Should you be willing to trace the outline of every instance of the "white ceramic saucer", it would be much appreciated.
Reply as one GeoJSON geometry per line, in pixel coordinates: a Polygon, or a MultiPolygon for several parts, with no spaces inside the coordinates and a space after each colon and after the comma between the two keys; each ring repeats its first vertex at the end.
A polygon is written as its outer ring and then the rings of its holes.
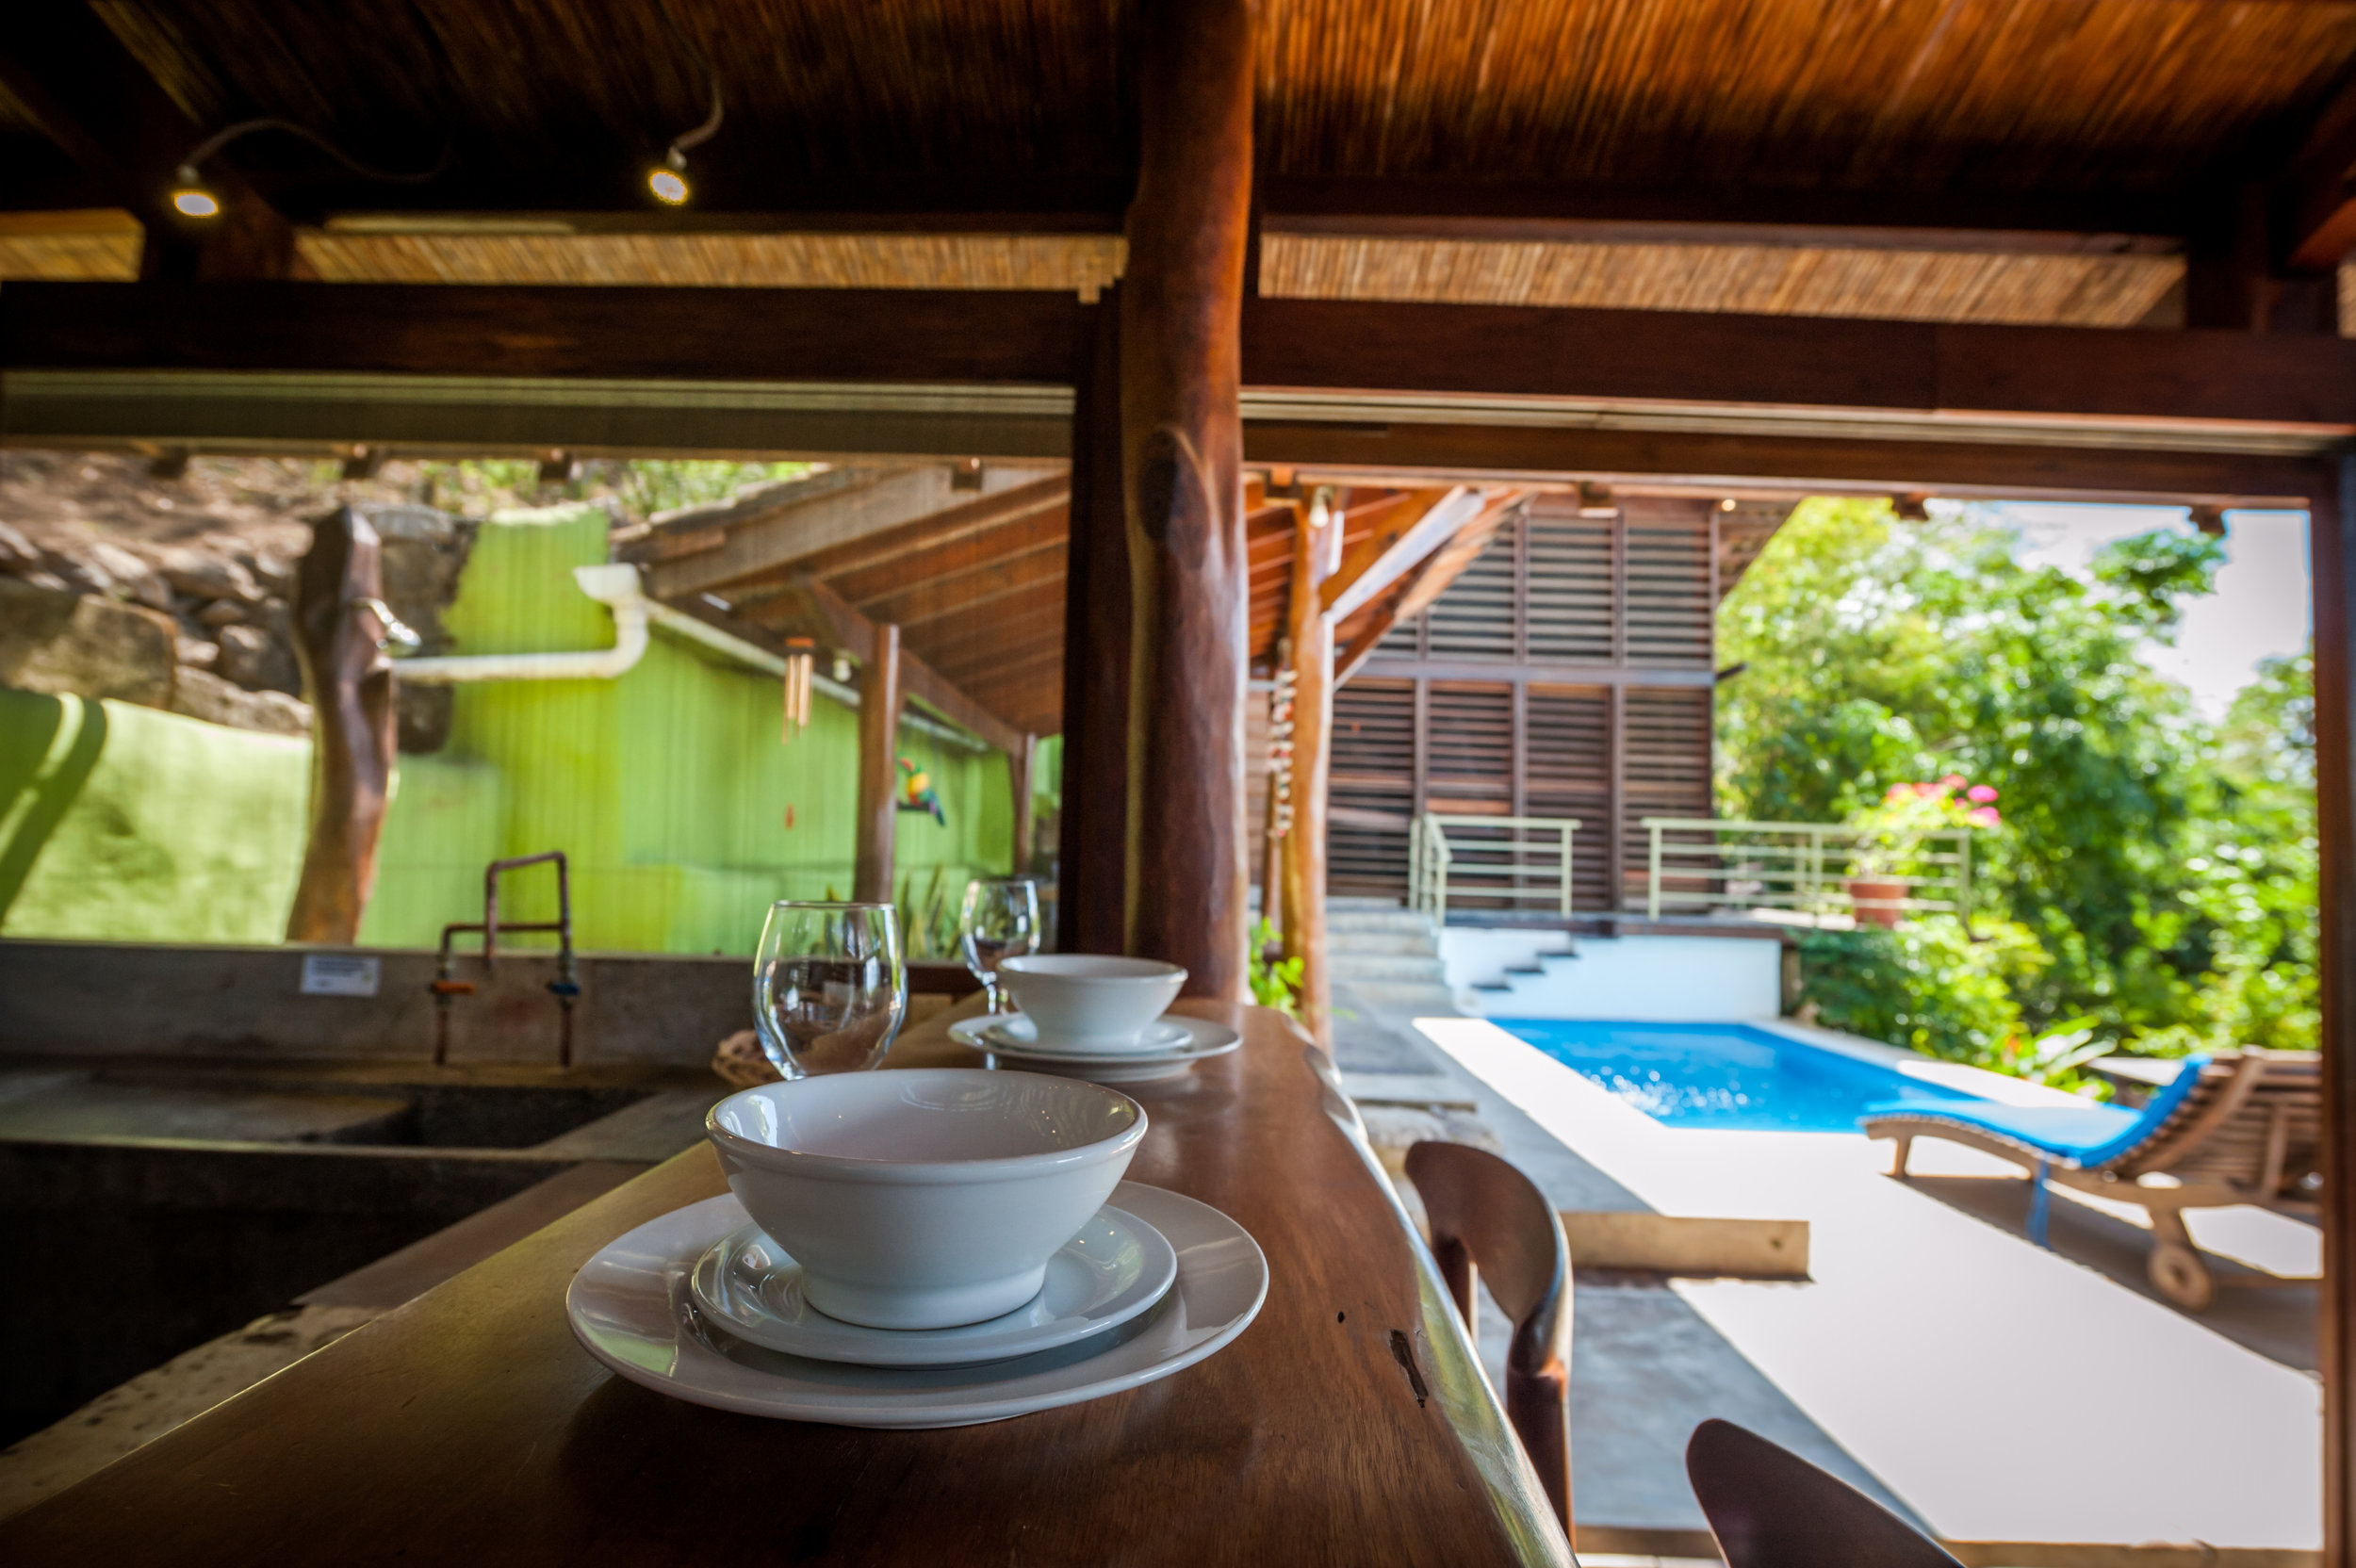
{"type": "Polygon", "coordinates": [[[1242,1037],[1234,1029],[1212,1021],[1175,1014],[1166,1015],[1146,1032],[1148,1043],[1116,1053],[1068,1051],[1039,1044],[1032,1021],[1020,1013],[994,1018],[974,1016],[950,1025],[950,1036],[969,1048],[1023,1070],[1077,1077],[1110,1086],[1170,1079],[1190,1070],[1196,1062],[1236,1050],[1242,1037]]]}
{"type": "Polygon", "coordinates": [[[803,1293],[801,1266],[775,1241],[750,1222],[731,1232],[704,1251],[689,1276],[695,1302],[727,1331],[761,1347],[814,1359],[875,1366],[953,1365],[1008,1359],[1070,1344],[1116,1327],[1153,1307],[1177,1276],[1177,1256],[1170,1242],[1149,1224],[1106,1205],[1048,1263],[1044,1288],[1032,1301],[1006,1315],[972,1325],[931,1331],[883,1331],[834,1319],[809,1304],[803,1293]]]}
{"type": "Polygon", "coordinates": [[[1265,1299],[1269,1277],[1265,1258],[1247,1232],[1216,1209],[1163,1189],[1124,1182],[1113,1193],[1113,1203],[1161,1232],[1179,1254],[1178,1278],[1155,1308],[1104,1334],[1016,1360],[954,1368],[876,1368],[809,1360],[745,1345],[709,1324],[695,1306],[688,1282],[695,1264],[713,1243],[747,1222],[733,1197],[717,1197],[667,1214],[625,1234],[596,1254],[575,1277],[566,1296],[567,1320],[594,1358],[627,1380],[690,1402],[747,1413],[853,1427],[920,1429],[971,1425],[1094,1399],[1166,1377],[1214,1354],[1250,1325],[1265,1299]]]}

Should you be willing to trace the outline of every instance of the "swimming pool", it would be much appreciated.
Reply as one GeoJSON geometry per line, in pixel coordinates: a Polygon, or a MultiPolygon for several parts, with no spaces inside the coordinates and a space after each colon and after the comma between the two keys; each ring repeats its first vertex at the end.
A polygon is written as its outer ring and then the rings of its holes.
{"type": "Polygon", "coordinates": [[[1497,1019],[1493,1021],[1658,1120],[1677,1128],[1854,1132],[1866,1107],[1895,1101],[1932,1104],[1982,1102],[1977,1097],[1912,1077],[1893,1070],[1746,1025],[1497,1019]]]}

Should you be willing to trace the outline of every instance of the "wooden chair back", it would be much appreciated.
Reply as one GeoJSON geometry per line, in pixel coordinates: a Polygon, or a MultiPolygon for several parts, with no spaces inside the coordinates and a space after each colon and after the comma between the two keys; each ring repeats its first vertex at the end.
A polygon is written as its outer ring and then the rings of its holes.
{"type": "Polygon", "coordinates": [[[1429,1217],[1433,1254],[1476,1345],[1479,1333],[1476,1280],[1485,1279],[1491,1293],[1514,1324],[1504,1393],[1507,1413],[1567,1533],[1573,1529],[1568,1420],[1569,1359],[1572,1312],[1569,1249],[1558,1216],[1535,1184],[1516,1168],[1493,1154],[1465,1145],[1425,1141],[1411,1146],[1404,1165],[1429,1217]]]}
{"type": "Polygon", "coordinates": [[[1853,1487],[1776,1445],[1731,1423],[1712,1418],[1697,1427],[1686,1449],[1689,1478],[1728,1568],[1960,1568],[1959,1560],[1897,1516],[1853,1487]]]}
{"type": "Polygon", "coordinates": [[[2321,1060],[2315,1053],[2249,1051],[2217,1054],[2203,1067],[2201,1080],[2160,1132],[2118,1165],[2119,1175],[2126,1179],[2161,1171],[2186,1182],[2218,1182],[2249,1194],[2250,1200],[2262,1203],[2314,1200],[2309,1180],[2321,1166],[2321,1060]]]}

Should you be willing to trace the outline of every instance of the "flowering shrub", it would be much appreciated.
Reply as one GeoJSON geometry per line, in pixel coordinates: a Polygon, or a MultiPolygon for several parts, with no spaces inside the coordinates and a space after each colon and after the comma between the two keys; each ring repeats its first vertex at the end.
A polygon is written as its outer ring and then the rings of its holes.
{"type": "Polygon", "coordinates": [[[1904,874],[1920,854],[1923,841],[1933,833],[1956,828],[1995,828],[2001,825],[1997,790],[1988,785],[1972,785],[1962,775],[1952,774],[1934,781],[1891,784],[1880,802],[1852,814],[1846,825],[1861,833],[1851,872],[1857,877],[1885,876],[1904,874]]]}

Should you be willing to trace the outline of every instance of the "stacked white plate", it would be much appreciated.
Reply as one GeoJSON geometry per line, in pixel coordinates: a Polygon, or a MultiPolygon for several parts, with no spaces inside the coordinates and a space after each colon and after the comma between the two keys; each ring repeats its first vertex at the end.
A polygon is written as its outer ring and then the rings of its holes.
{"type": "Polygon", "coordinates": [[[1143,1083],[1173,1078],[1190,1071],[1196,1063],[1237,1050],[1241,1037],[1235,1029],[1213,1021],[1172,1013],[1158,1018],[1127,1045],[1086,1049],[1043,1037],[1035,1020],[1021,1013],[968,1018],[950,1025],[949,1034],[958,1042],[1009,1067],[1114,1085],[1143,1083]]]}
{"type": "Polygon", "coordinates": [[[1248,1327],[1265,1299],[1268,1277],[1265,1258],[1248,1233],[1219,1210],[1166,1190],[1127,1181],[1050,1263],[1040,1295],[1016,1311],[982,1323],[926,1331],[871,1329],[826,1316],[802,1298],[799,1266],[727,1195],[687,1206],[633,1230],[601,1250],[578,1273],[566,1296],[569,1322],[588,1351],[621,1377],[679,1398],[742,1413],[855,1427],[933,1428],[981,1423],[1100,1397],[1166,1377],[1216,1352],[1248,1327]]]}

